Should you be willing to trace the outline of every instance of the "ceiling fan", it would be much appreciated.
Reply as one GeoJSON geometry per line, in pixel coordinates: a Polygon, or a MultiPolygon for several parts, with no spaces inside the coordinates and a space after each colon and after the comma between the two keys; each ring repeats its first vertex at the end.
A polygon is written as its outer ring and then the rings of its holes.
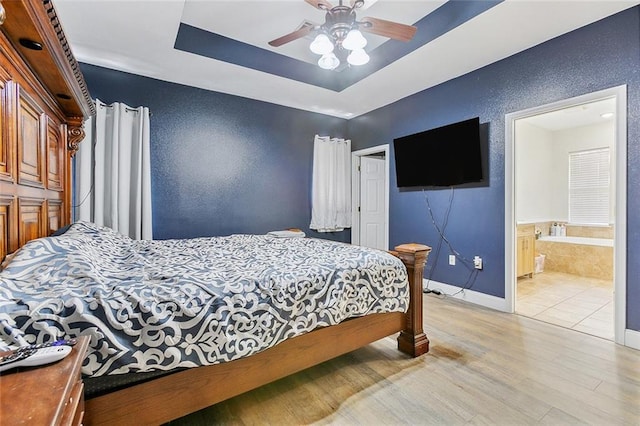
{"type": "Polygon", "coordinates": [[[356,19],[356,10],[364,5],[365,0],[351,0],[348,6],[343,4],[343,0],[339,0],[339,4],[335,7],[327,0],[305,0],[308,4],[326,12],[324,24],[319,25],[306,20],[299,29],[269,42],[271,46],[278,47],[313,33],[318,34],[310,47],[313,52],[322,55],[318,63],[322,68],[335,69],[346,58],[348,63],[355,65],[362,65],[370,59],[364,50],[367,42],[359,30],[401,41],[408,41],[412,39],[417,29],[413,26],[371,17],[365,17],[360,20],[356,19]]]}

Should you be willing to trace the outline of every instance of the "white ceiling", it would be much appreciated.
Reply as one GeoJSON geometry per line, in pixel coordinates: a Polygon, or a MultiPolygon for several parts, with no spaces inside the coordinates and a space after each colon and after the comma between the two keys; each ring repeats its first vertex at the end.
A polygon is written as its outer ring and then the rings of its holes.
{"type": "MultiPolygon", "coordinates": [[[[233,1],[207,0],[54,0],[54,4],[76,58],[82,62],[163,80],[344,118],[355,117],[524,50],[550,39],[638,4],[640,1],[595,0],[581,1],[506,0],[400,59],[339,92],[248,68],[182,51],[173,48],[180,22],[301,60],[311,62],[316,59],[308,50],[309,39],[300,39],[279,48],[271,48],[266,42],[295,30],[305,19],[318,23],[324,22],[324,14],[301,0],[260,1],[238,0],[233,1]]],[[[367,16],[412,24],[440,6],[445,1],[419,0],[378,0],[368,2],[366,9],[358,12],[358,19],[367,16]]],[[[366,34],[371,46],[384,42],[383,38],[366,34]]]]}
{"type": "Polygon", "coordinates": [[[616,103],[615,98],[601,100],[577,105],[525,118],[523,120],[529,123],[550,131],[556,131],[570,129],[590,125],[604,123],[611,123],[615,121],[616,103]]]}

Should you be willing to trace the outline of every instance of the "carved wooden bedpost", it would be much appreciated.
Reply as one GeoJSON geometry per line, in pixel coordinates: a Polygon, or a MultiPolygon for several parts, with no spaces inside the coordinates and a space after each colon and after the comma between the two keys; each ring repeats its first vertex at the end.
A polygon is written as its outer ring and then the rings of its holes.
{"type": "Polygon", "coordinates": [[[422,302],[423,298],[423,269],[426,263],[428,253],[432,250],[429,246],[412,243],[399,245],[395,249],[395,253],[402,261],[405,265],[407,269],[410,288],[410,305],[406,315],[407,323],[405,328],[400,334],[398,338],[398,349],[403,352],[416,357],[429,351],[429,341],[423,330],[423,306],[422,302]]]}

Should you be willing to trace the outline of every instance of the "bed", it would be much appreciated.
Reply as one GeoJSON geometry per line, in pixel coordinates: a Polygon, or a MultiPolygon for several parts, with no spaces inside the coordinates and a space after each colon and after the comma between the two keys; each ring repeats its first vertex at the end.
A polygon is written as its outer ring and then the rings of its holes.
{"type": "MultiPolygon", "coordinates": [[[[86,424],[116,423],[155,424],[173,419],[399,331],[405,330],[399,339],[399,347],[414,356],[428,350],[428,339],[416,340],[416,333],[407,331],[412,319],[407,316],[411,299],[406,266],[393,254],[326,240],[305,238],[280,238],[269,235],[241,235],[183,240],[137,241],[90,223],[76,222],[61,235],[32,239],[7,258],[0,274],[0,334],[6,342],[11,338],[32,344],[63,338],[90,337],[91,345],[82,365],[85,385],[96,397],[87,400],[86,424]]],[[[411,255],[418,246],[402,246],[398,255],[411,255]]]]}
{"type": "Polygon", "coordinates": [[[31,240],[10,256],[0,273],[0,336],[6,340],[18,337],[31,344],[86,335],[91,337],[91,345],[83,366],[83,374],[87,377],[166,371],[228,362],[259,353],[287,340],[320,328],[336,325],[348,319],[379,313],[407,312],[409,300],[406,270],[400,260],[386,252],[322,239],[306,238],[282,238],[269,235],[246,235],[170,240],[134,240],[111,229],[86,222],[76,222],[60,235],[31,240]]]}
{"type": "MultiPolygon", "coordinates": [[[[381,302],[363,303],[364,297],[347,304],[347,314],[335,312],[319,315],[304,302],[295,309],[294,324],[281,328],[277,339],[267,331],[265,339],[255,339],[248,349],[241,345],[229,351],[201,351],[203,343],[184,344],[186,338],[163,335],[163,356],[153,357],[152,345],[146,344],[141,355],[124,348],[121,336],[97,327],[85,318],[68,326],[69,322],[52,320],[41,330],[29,326],[28,315],[8,317],[11,326],[26,332],[26,339],[36,341],[47,336],[71,337],[76,334],[92,337],[91,347],[82,369],[87,376],[138,374],[161,371],[164,375],[86,400],[84,424],[157,424],[179,417],[358,348],[398,332],[398,349],[413,357],[428,352],[429,342],[422,329],[422,272],[430,247],[418,244],[405,244],[397,247],[391,254],[366,252],[376,265],[388,264],[387,273],[374,276],[368,284],[348,287],[353,294],[376,287],[383,297],[381,302]],[[313,316],[295,323],[299,311],[308,311],[313,316]],[[173,351],[181,345],[189,354],[176,355],[173,351]],[[398,257],[404,266],[399,270],[392,257],[398,257]],[[351,305],[364,305],[364,311],[356,312],[351,305]]],[[[101,241],[96,232],[109,234],[108,230],[98,230],[90,224],[76,224],[60,236],[50,236],[53,232],[71,222],[71,167],[73,154],[83,136],[82,121],[93,112],[93,106],[77,64],[68,46],[52,5],[48,0],[3,2],[7,18],[1,28],[0,46],[4,61],[0,71],[2,142],[0,169],[0,259],[7,260],[2,295],[6,310],[29,289],[14,284],[22,273],[25,282],[40,274],[63,283],[72,294],[77,282],[68,278],[75,274],[68,253],[56,260],[35,259],[50,249],[55,252],[72,237],[84,233],[87,244],[95,250],[91,262],[101,259],[107,262],[92,272],[94,281],[104,280],[111,267],[96,241],[101,241]],[[40,50],[25,49],[19,41],[28,38],[45,47],[40,50]]],[[[239,258],[237,271],[250,272],[256,282],[264,282],[267,272],[290,278],[310,268],[302,263],[311,252],[324,253],[315,239],[288,241],[262,236],[230,236],[224,238],[253,242],[260,248],[230,250],[215,262],[232,257],[239,258]],[[296,259],[274,269],[270,259],[256,260],[266,245],[289,254],[280,257],[296,259]]],[[[171,283],[178,275],[185,277],[194,267],[167,275],[168,269],[190,261],[174,255],[158,255],[160,242],[151,242],[140,249],[156,254],[154,262],[144,264],[143,280],[171,283]]],[[[40,286],[29,290],[41,299],[27,310],[50,303],[59,296],[60,290],[52,290],[49,298],[40,286]]],[[[168,243],[184,251],[203,241],[183,240],[168,243]]],[[[343,244],[332,247],[343,255],[358,248],[343,244]]],[[[129,309],[120,300],[114,306],[114,313],[129,309]]],[[[186,297],[187,291],[179,297],[158,293],[151,296],[172,299],[186,297]]],[[[280,294],[296,293],[298,283],[280,294]]],[[[227,282],[227,276],[217,276],[212,281],[227,282]]],[[[54,315],[53,305],[41,312],[54,315]]],[[[325,275],[337,274],[335,270],[325,269],[325,275]]],[[[322,292],[323,284],[310,287],[322,292]]],[[[170,301],[171,310],[182,309],[170,301]]],[[[90,292],[78,285],[77,292],[90,292]]],[[[272,331],[267,320],[264,330],[272,331]]],[[[73,313],[82,309],[73,305],[73,313]]]]}

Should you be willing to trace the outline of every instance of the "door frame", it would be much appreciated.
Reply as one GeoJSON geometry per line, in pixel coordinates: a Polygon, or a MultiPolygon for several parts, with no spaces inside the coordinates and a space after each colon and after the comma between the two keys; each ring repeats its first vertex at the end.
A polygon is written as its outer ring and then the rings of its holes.
{"type": "Polygon", "coordinates": [[[388,251],[389,241],[389,185],[390,179],[389,175],[390,171],[389,161],[390,149],[389,144],[385,144],[352,152],[352,178],[351,182],[352,196],[352,221],[351,244],[360,245],[360,213],[358,209],[360,205],[360,162],[361,157],[377,154],[384,154],[385,166],[385,199],[384,203],[385,207],[384,242],[384,247],[388,251]]]}
{"type": "Polygon", "coordinates": [[[626,84],[611,88],[508,114],[505,115],[505,298],[508,312],[515,312],[516,302],[516,249],[515,188],[515,120],[608,98],[614,98],[616,102],[615,160],[616,166],[614,249],[614,342],[625,345],[626,321],[626,281],[627,193],[627,89],[626,84]]]}

